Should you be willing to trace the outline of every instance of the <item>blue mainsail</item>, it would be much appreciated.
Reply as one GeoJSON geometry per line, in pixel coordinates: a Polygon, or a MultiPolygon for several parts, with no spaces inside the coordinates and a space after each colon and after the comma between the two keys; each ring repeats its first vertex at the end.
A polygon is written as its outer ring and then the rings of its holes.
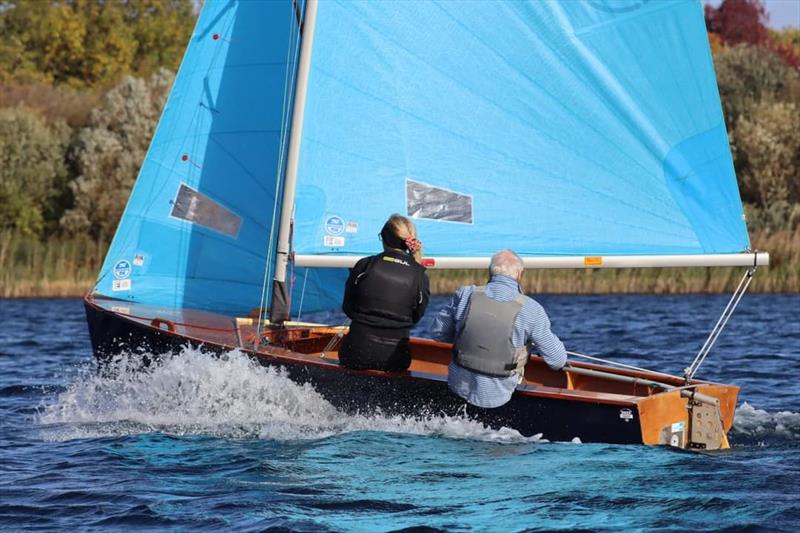
{"type": "Polygon", "coordinates": [[[414,215],[427,253],[434,256],[485,256],[504,246],[526,256],[711,254],[743,252],[749,244],[699,0],[606,0],[511,2],[383,2],[327,0],[319,3],[298,173],[294,249],[299,254],[373,254],[379,246],[376,235],[389,212],[414,215]]]}

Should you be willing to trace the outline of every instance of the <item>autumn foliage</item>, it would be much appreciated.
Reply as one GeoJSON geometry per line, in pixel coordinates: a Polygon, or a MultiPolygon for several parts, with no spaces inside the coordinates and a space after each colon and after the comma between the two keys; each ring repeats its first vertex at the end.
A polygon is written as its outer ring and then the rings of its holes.
{"type": "Polygon", "coordinates": [[[724,0],[717,9],[709,5],[705,5],[705,17],[708,31],[718,35],[725,44],[732,45],[743,43],[758,45],[764,44],[769,38],[769,33],[766,26],[767,14],[763,5],[759,0],[724,0]]]}
{"type": "MultiPolygon", "coordinates": [[[[110,238],[136,174],[195,20],[199,0],[0,0],[0,223],[0,230],[21,233],[40,240],[56,235],[82,235],[106,241],[110,238]]],[[[800,30],[771,31],[766,27],[767,15],[761,0],[725,0],[717,7],[706,6],[705,13],[721,99],[742,197],[748,205],[748,223],[751,229],[791,229],[800,225],[800,121],[800,30]]]]}
{"type": "Polygon", "coordinates": [[[761,0],[725,0],[716,8],[707,4],[705,8],[705,18],[713,48],[718,48],[717,43],[731,46],[739,44],[747,44],[766,47],[785,61],[790,66],[800,72],[800,42],[788,40],[781,34],[770,32],[767,27],[768,15],[761,0]]]}

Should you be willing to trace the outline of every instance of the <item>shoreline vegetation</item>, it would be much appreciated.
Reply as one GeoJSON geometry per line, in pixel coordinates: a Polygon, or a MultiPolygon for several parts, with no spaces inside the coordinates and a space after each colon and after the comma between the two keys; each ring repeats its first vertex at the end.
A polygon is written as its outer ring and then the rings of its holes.
{"type": "MultiPolygon", "coordinates": [[[[199,4],[196,0],[59,0],[28,2],[0,0],[0,111],[0,297],[74,297],[83,295],[93,284],[149,144],[195,20],[199,4]]],[[[705,5],[705,20],[731,152],[753,248],[770,252],[772,266],[760,270],[749,289],[753,292],[800,292],[800,28],[769,29],[763,0],[724,0],[716,7],[705,5]]],[[[744,269],[679,269],[540,270],[527,272],[524,289],[533,293],[711,293],[732,291],[744,269]]],[[[447,294],[462,284],[485,282],[485,271],[430,271],[433,292],[447,294]]],[[[707,104],[717,106],[716,97],[707,104]]]]}
{"type": "MultiPolygon", "coordinates": [[[[0,298],[81,298],[93,285],[103,260],[107,246],[85,236],[66,240],[53,239],[44,242],[11,234],[0,234],[0,298]]],[[[744,272],[744,268],[668,268],[662,269],[644,268],[640,269],[592,269],[526,270],[522,286],[526,293],[591,294],[666,294],[729,293],[734,290],[744,272]]],[[[749,289],[750,293],[800,293],[800,230],[753,234],[752,239],[754,247],[770,253],[771,266],[759,268],[749,289]]],[[[433,294],[450,294],[464,284],[483,284],[487,278],[484,270],[429,270],[433,294]]]]}

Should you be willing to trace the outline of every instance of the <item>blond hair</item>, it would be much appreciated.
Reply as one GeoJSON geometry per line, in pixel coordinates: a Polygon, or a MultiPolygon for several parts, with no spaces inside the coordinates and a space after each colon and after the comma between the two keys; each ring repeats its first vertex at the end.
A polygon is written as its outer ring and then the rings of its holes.
{"type": "MultiPolygon", "coordinates": [[[[387,231],[401,242],[405,241],[408,238],[417,238],[417,234],[416,227],[410,219],[404,216],[397,214],[392,214],[383,226],[382,235],[387,231]]],[[[414,260],[420,263],[422,259],[422,248],[412,253],[414,260]]],[[[393,246],[383,238],[385,248],[399,249],[405,249],[404,243],[401,248],[393,246]]]]}

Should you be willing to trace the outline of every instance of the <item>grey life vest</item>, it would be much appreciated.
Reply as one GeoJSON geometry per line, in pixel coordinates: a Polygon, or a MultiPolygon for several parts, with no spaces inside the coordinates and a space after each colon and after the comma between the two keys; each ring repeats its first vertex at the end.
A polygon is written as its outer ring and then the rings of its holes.
{"type": "Polygon", "coordinates": [[[515,321],[526,300],[524,295],[518,293],[513,300],[504,302],[493,300],[486,295],[484,287],[477,287],[472,294],[464,326],[455,339],[453,347],[454,361],[460,366],[478,373],[498,377],[508,377],[516,373],[522,375],[528,359],[528,352],[525,346],[515,347],[512,342],[512,337],[515,321]]]}

